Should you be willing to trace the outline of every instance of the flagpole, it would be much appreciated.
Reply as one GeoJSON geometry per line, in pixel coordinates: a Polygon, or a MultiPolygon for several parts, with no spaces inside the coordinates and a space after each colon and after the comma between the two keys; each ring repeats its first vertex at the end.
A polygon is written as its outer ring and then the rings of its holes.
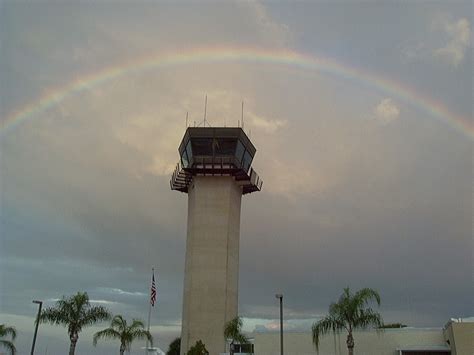
{"type": "MultiPolygon", "coordinates": [[[[150,298],[149,303],[148,321],[147,329],[148,333],[150,330],[150,325],[151,313],[152,303],[150,298]]],[[[148,346],[149,342],[147,337],[146,343],[145,354],[148,354],[148,346]]],[[[154,273],[154,268],[152,268],[152,279],[153,281],[154,273]]]]}

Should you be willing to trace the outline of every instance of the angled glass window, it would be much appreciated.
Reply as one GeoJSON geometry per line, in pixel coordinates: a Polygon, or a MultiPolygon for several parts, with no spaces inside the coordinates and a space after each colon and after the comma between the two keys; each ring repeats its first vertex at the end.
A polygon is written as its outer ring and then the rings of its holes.
{"type": "Polygon", "coordinates": [[[245,151],[245,149],[242,143],[241,143],[239,139],[237,142],[236,152],[235,155],[239,163],[243,162],[242,161],[243,155],[245,151]]]}
{"type": "Polygon", "coordinates": [[[186,150],[187,156],[189,160],[192,160],[192,149],[191,142],[189,141],[186,146],[186,150]]]}
{"type": "Polygon", "coordinates": [[[245,151],[244,157],[243,160],[243,169],[247,172],[249,169],[253,158],[252,157],[248,151],[245,151]]]}
{"type": "Polygon", "coordinates": [[[188,167],[189,163],[189,161],[187,157],[186,151],[184,151],[181,157],[181,162],[183,167],[186,168],[188,167]]]}
{"type": "Polygon", "coordinates": [[[234,154],[236,148],[236,144],[237,140],[234,138],[218,138],[213,141],[213,142],[215,154],[218,155],[230,156],[234,154]]]}

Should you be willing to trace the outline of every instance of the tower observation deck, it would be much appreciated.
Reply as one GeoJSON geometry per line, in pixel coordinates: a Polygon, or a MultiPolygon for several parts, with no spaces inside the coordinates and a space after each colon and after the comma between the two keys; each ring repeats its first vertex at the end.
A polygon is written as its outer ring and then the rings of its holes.
{"type": "Polygon", "coordinates": [[[261,190],[263,182],[251,166],[256,150],[250,140],[241,128],[209,127],[188,127],[178,150],[180,155],[180,162],[178,163],[170,181],[171,189],[187,193],[194,176],[233,176],[238,185],[242,186],[242,194],[245,194],[261,190]]]}
{"type": "Polygon", "coordinates": [[[241,128],[211,127],[188,127],[179,147],[180,160],[171,178],[170,189],[188,193],[188,214],[181,340],[181,353],[185,354],[198,340],[202,341],[211,355],[216,355],[227,351],[223,333],[224,325],[238,315],[238,289],[240,222],[241,201],[242,195],[261,190],[263,182],[251,166],[256,150],[253,144],[241,128]]]}

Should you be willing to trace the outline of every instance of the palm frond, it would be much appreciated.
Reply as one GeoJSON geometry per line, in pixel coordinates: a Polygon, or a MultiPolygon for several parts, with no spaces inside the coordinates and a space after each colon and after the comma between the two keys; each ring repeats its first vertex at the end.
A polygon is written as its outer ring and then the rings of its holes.
{"type": "Polygon", "coordinates": [[[343,328],[343,324],[336,318],[330,315],[325,317],[319,321],[313,324],[312,329],[312,335],[313,343],[316,347],[316,349],[319,349],[320,337],[332,331],[334,333],[338,332],[343,328]]]}
{"type": "Polygon", "coordinates": [[[347,299],[342,299],[337,303],[332,303],[329,308],[329,315],[334,321],[334,323],[339,325],[339,330],[342,330],[344,328],[349,331],[349,324],[351,323],[351,319],[352,315],[351,314],[350,305],[347,299]]]}
{"type": "Polygon", "coordinates": [[[5,337],[9,336],[13,339],[11,340],[15,340],[17,335],[16,330],[16,328],[2,324],[0,326],[0,337],[5,337]]]}
{"type": "Polygon", "coordinates": [[[371,300],[375,300],[378,305],[380,306],[381,301],[380,296],[378,292],[370,288],[365,288],[355,292],[357,293],[353,296],[357,301],[358,305],[361,306],[365,304],[368,304],[371,300]]]}
{"type": "Polygon", "coordinates": [[[145,327],[143,321],[137,319],[133,319],[132,322],[131,326],[130,324],[130,329],[144,329],[145,327]]]}
{"type": "Polygon", "coordinates": [[[111,314],[110,313],[105,307],[101,306],[94,306],[86,310],[84,315],[80,322],[81,327],[83,326],[92,325],[101,321],[109,320],[111,318],[111,314]]]}
{"type": "Polygon", "coordinates": [[[11,355],[15,355],[16,353],[16,349],[13,343],[13,342],[6,340],[0,340],[0,346],[1,346],[5,348],[9,351],[11,355]]]}
{"type": "Polygon", "coordinates": [[[69,322],[70,318],[68,313],[64,311],[64,308],[51,307],[44,309],[41,313],[39,319],[40,323],[47,323],[59,325],[67,325],[69,322]]]}
{"type": "MultiPolygon", "coordinates": [[[[150,332],[146,330],[142,329],[136,329],[130,332],[130,333],[132,341],[136,339],[143,340],[143,339],[147,339],[151,344],[153,347],[153,338],[150,332]]],[[[130,343],[131,345],[131,340],[130,343]]]]}
{"type": "Polygon", "coordinates": [[[239,333],[242,326],[242,321],[240,317],[235,317],[235,318],[226,323],[224,327],[224,336],[227,338],[233,338],[239,333]]]}
{"type": "Polygon", "coordinates": [[[115,315],[112,319],[111,323],[111,327],[120,331],[122,331],[126,329],[127,328],[127,324],[126,320],[121,316],[123,315],[115,315]]]}
{"type": "Polygon", "coordinates": [[[232,342],[236,342],[236,341],[242,344],[247,343],[248,343],[248,338],[244,335],[242,334],[242,330],[243,322],[241,318],[242,317],[235,317],[235,318],[226,323],[224,327],[224,337],[227,339],[231,339],[232,342]]]}
{"type": "Polygon", "coordinates": [[[96,346],[99,339],[119,339],[121,338],[121,334],[114,329],[112,328],[108,328],[101,331],[95,333],[93,337],[93,345],[96,346]]]}
{"type": "Polygon", "coordinates": [[[243,334],[239,334],[235,339],[239,344],[248,344],[249,342],[249,341],[248,337],[243,334]]]}
{"type": "Polygon", "coordinates": [[[355,324],[356,327],[364,329],[368,328],[370,326],[374,326],[375,328],[379,328],[383,326],[383,321],[381,315],[370,308],[366,308],[368,309],[361,310],[359,318],[357,320],[357,324],[355,324]]]}

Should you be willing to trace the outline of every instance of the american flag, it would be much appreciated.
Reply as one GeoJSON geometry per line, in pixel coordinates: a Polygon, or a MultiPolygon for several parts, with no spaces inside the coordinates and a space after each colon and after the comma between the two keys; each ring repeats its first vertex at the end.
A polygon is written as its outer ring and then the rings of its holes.
{"type": "Polygon", "coordinates": [[[150,302],[153,307],[154,307],[156,300],[156,288],[155,284],[154,271],[152,275],[151,293],[150,302]]]}

